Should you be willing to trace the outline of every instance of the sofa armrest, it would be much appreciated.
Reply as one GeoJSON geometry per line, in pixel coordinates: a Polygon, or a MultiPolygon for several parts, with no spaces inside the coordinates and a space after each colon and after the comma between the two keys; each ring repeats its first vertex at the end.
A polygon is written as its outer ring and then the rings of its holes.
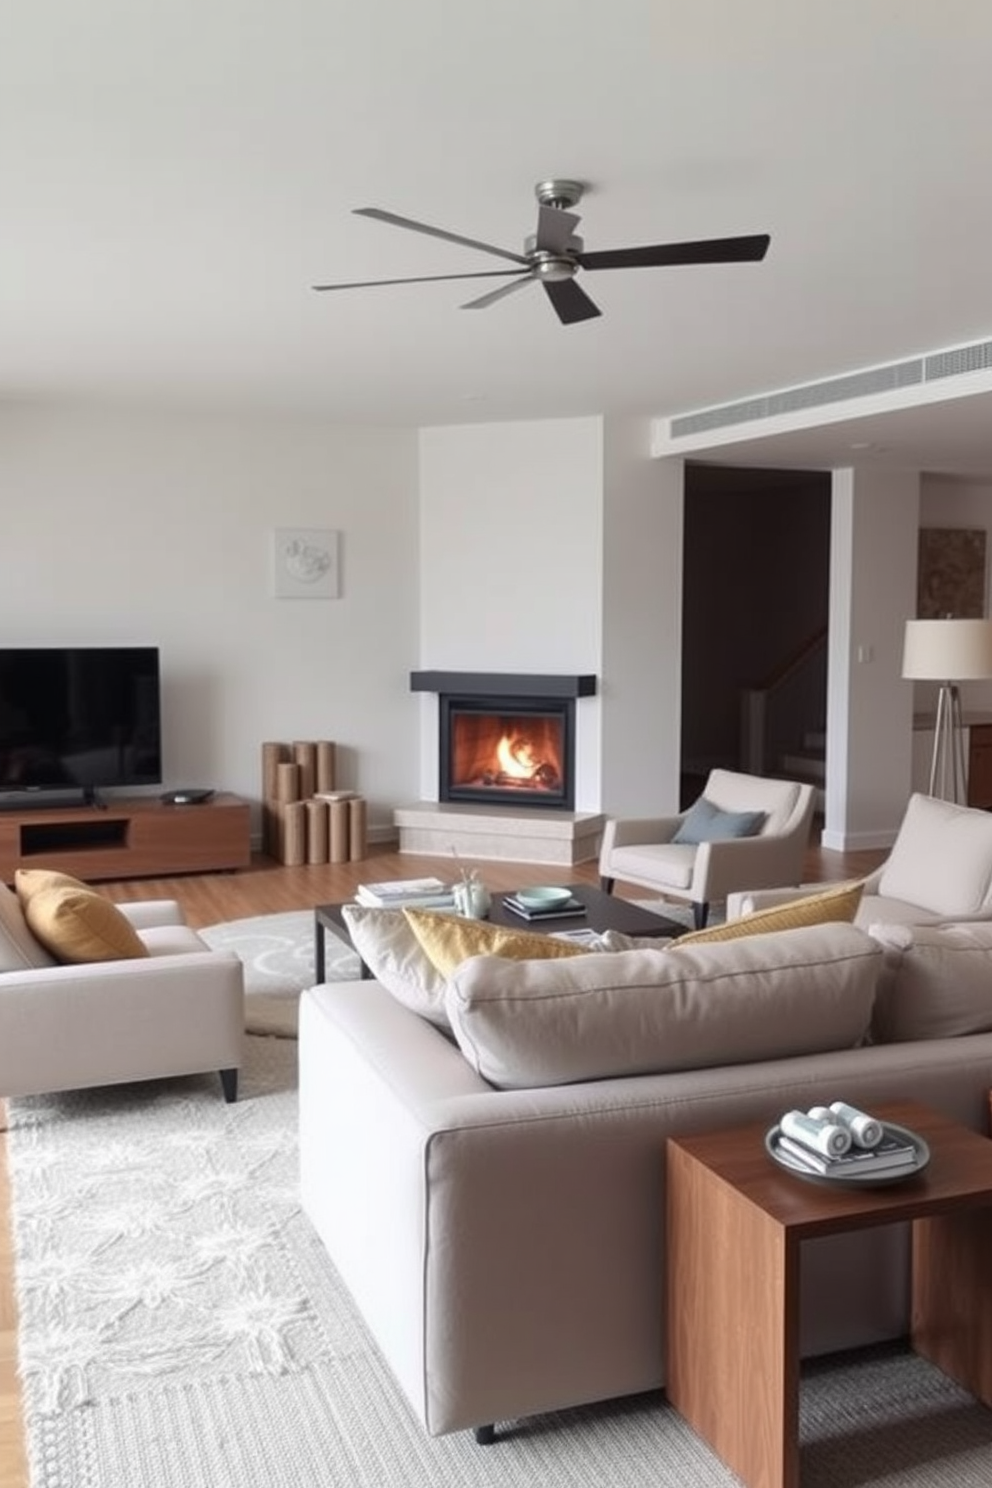
{"type": "Polygon", "coordinates": [[[184,912],[179,902],[171,899],[158,900],[114,902],[134,928],[138,930],[161,926],[176,925],[184,925],[186,921],[184,912]]]}
{"type": "Polygon", "coordinates": [[[697,851],[691,891],[694,900],[720,900],[737,888],[742,880],[753,884],[756,888],[777,887],[792,880],[801,869],[804,849],[798,839],[788,838],[752,836],[701,843],[697,851]]]}
{"type": "Polygon", "coordinates": [[[240,1066],[243,1061],[244,1013],[243,964],[233,952],[202,951],[147,958],[44,967],[0,975],[0,1096],[21,1095],[240,1066]]]}
{"type": "Polygon", "coordinates": [[[752,889],[734,892],[728,895],[726,901],[726,917],[728,921],[738,919],[762,909],[772,908],[823,892],[836,885],[824,882],[764,889],[752,889]]]}
{"type": "Polygon", "coordinates": [[[602,840],[601,861],[605,861],[606,855],[614,849],[627,846],[670,842],[684,819],[681,814],[667,817],[645,818],[610,818],[606,823],[602,840]]]}

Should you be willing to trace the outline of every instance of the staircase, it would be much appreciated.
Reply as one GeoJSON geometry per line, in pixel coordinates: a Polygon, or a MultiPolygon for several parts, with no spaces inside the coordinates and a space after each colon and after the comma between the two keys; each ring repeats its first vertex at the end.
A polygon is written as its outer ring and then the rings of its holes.
{"type": "Polygon", "coordinates": [[[817,793],[817,811],[823,812],[826,780],[826,738],[824,728],[804,728],[804,719],[824,717],[826,704],[827,629],[825,625],[813,633],[758,684],[743,690],[741,700],[741,762],[746,773],[777,776],[815,785],[817,793]],[[791,742],[798,737],[801,741],[797,748],[791,742]]]}
{"type": "Polygon", "coordinates": [[[826,735],[824,730],[811,730],[804,733],[799,749],[780,755],[777,767],[772,773],[777,776],[814,785],[817,790],[817,811],[822,813],[825,805],[826,761],[826,735]]]}

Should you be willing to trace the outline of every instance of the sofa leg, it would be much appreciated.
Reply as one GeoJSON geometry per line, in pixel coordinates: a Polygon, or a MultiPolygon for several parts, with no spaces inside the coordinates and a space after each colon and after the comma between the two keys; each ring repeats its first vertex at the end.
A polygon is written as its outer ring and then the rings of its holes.
{"type": "Polygon", "coordinates": [[[694,928],[701,929],[705,928],[708,918],[709,906],[708,902],[693,902],[693,910],[694,928]]]}
{"type": "Polygon", "coordinates": [[[225,1102],[232,1103],[237,1100],[238,1068],[221,1069],[219,1073],[225,1102]]]}
{"type": "Polygon", "coordinates": [[[479,1426],[474,1429],[474,1435],[476,1443],[482,1446],[486,1446],[494,1444],[496,1435],[494,1424],[491,1423],[479,1426]]]}
{"type": "Polygon", "coordinates": [[[612,894],[614,888],[615,878],[603,875],[600,878],[600,886],[603,891],[608,894],[612,894]]]}

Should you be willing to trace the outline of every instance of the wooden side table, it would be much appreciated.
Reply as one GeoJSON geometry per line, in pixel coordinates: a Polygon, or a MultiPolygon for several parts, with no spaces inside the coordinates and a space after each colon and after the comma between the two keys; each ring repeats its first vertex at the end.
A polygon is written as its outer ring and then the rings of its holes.
{"type": "Polygon", "coordinates": [[[799,1283],[803,1240],[906,1220],[913,1223],[912,1347],[989,1406],[992,1398],[992,1141],[912,1101],[872,1106],[872,1113],[915,1130],[931,1145],[931,1164],[921,1176],[887,1187],[834,1190],[778,1170],[763,1148],[767,1122],[694,1137],[670,1138],[667,1143],[667,1394],[670,1402],[749,1488],[799,1488],[799,1283]]]}

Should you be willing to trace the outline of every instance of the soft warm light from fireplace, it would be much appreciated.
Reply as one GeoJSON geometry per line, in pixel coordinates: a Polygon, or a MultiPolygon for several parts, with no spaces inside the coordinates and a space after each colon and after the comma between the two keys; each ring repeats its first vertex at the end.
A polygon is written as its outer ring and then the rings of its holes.
{"type": "Polygon", "coordinates": [[[504,734],[497,745],[496,753],[500,768],[505,775],[520,779],[528,779],[532,777],[543,762],[535,757],[531,741],[523,736],[510,737],[504,734]]]}
{"type": "Polygon", "coordinates": [[[468,709],[452,712],[449,764],[450,780],[453,789],[482,793],[500,791],[526,795],[554,795],[562,792],[564,722],[560,714],[552,712],[516,713],[468,709]]]}

